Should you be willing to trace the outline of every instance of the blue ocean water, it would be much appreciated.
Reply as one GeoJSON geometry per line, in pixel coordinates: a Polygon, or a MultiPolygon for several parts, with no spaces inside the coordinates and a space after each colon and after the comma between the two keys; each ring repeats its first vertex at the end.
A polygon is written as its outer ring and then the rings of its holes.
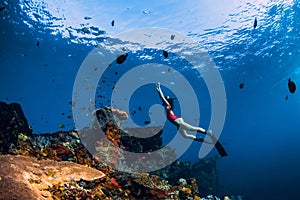
{"type": "MultiPolygon", "coordinates": [[[[1,101],[20,103],[35,133],[54,132],[62,129],[67,130],[75,128],[72,111],[72,95],[75,78],[82,63],[89,53],[106,38],[129,30],[147,27],[156,27],[169,29],[179,32],[196,41],[206,50],[217,66],[223,80],[226,93],[227,112],[220,140],[228,152],[229,156],[218,160],[219,179],[223,192],[230,194],[241,194],[248,199],[289,199],[298,198],[297,190],[300,184],[300,154],[298,149],[299,135],[300,100],[298,87],[293,95],[289,92],[287,83],[290,77],[299,86],[300,60],[300,2],[296,0],[259,0],[253,1],[235,0],[228,3],[220,0],[184,1],[155,1],[148,3],[141,1],[120,1],[72,0],[59,1],[53,0],[21,0],[5,1],[1,0],[0,5],[0,40],[2,47],[0,51],[0,81],[1,101]],[[255,17],[257,21],[257,28],[253,27],[255,17]],[[243,88],[239,87],[241,83],[245,84],[243,88]]],[[[171,66],[185,74],[195,86],[200,104],[199,108],[201,112],[200,126],[207,127],[211,116],[209,93],[203,81],[192,68],[182,68],[184,61],[172,60],[172,53],[169,53],[171,66]]],[[[150,120],[147,114],[152,104],[160,104],[153,83],[139,88],[132,97],[128,111],[137,114],[133,116],[139,126],[150,120]]],[[[193,161],[197,160],[199,145],[193,143],[189,150],[181,159],[193,161]]],[[[148,61],[139,55],[149,56],[150,52],[146,51],[134,53],[135,59],[128,59],[128,64],[137,65],[148,61]]],[[[119,64],[112,64],[115,80],[110,79],[111,85],[121,77],[124,69],[118,69],[119,64]]],[[[105,104],[108,98],[96,100],[97,105],[105,104]]],[[[175,110],[179,115],[181,105],[177,104],[175,110]]],[[[165,141],[171,140],[172,136],[165,134],[165,141]]],[[[165,87],[164,91],[170,95],[175,95],[165,87]]],[[[200,116],[189,116],[191,122],[200,116]]],[[[161,55],[154,58],[155,62],[162,59],[161,55]]],[[[151,56],[157,53],[152,51],[151,56]]]]}

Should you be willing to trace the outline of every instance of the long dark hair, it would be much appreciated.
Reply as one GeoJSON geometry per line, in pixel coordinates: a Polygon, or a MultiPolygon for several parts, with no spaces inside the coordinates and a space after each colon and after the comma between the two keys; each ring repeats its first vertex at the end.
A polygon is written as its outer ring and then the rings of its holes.
{"type": "MultiPolygon", "coordinates": [[[[165,96],[165,98],[170,105],[172,110],[174,107],[174,99],[175,99],[177,98],[172,98],[169,96],[165,96]]],[[[167,106],[164,102],[163,105],[163,106],[167,106]]]]}

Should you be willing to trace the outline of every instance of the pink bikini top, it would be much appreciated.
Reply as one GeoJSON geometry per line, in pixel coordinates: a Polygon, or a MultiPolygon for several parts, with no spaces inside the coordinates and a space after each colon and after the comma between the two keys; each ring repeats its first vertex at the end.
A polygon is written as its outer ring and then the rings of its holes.
{"type": "Polygon", "coordinates": [[[171,106],[169,105],[166,107],[167,111],[166,109],[167,113],[167,118],[172,122],[179,118],[178,116],[174,115],[174,114],[171,109],[171,106]]]}

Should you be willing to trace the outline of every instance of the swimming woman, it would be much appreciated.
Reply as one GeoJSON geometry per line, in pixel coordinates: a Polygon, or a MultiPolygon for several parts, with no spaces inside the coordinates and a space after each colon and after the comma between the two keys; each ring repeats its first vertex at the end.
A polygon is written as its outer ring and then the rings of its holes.
{"type": "Polygon", "coordinates": [[[189,124],[184,121],[183,118],[176,116],[173,111],[174,104],[173,100],[175,100],[169,96],[164,96],[159,83],[156,84],[156,89],[163,103],[163,105],[165,108],[166,115],[168,120],[177,127],[179,131],[184,138],[192,139],[196,141],[203,142],[207,142],[202,139],[203,138],[198,138],[195,136],[187,133],[186,131],[196,131],[205,134],[209,133],[210,134],[212,133],[200,127],[196,127],[189,124]]]}
{"type": "Polygon", "coordinates": [[[176,126],[180,134],[185,138],[191,139],[196,141],[201,142],[212,144],[214,144],[218,151],[221,156],[227,156],[226,152],[220,143],[215,137],[209,129],[209,131],[204,129],[200,127],[196,127],[189,124],[184,121],[183,118],[176,116],[173,111],[174,104],[173,101],[174,99],[168,96],[164,96],[159,83],[156,84],[156,89],[163,103],[165,110],[167,118],[170,122],[176,126]],[[212,142],[207,141],[200,137],[199,138],[194,135],[188,134],[187,131],[195,131],[200,133],[209,135],[211,138],[212,142]]]}
{"type": "Polygon", "coordinates": [[[193,126],[185,122],[182,118],[175,115],[173,111],[174,103],[172,98],[168,96],[164,96],[163,92],[162,92],[160,87],[160,83],[156,83],[156,89],[162,101],[165,108],[166,114],[169,121],[176,126],[179,132],[183,137],[191,139],[200,142],[202,142],[210,144],[214,144],[221,157],[227,156],[227,152],[225,150],[222,145],[212,133],[209,129],[209,131],[204,129],[200,127],[193,126]],[[197,131],[197,132],[209,135],[212,141],[212,142],[207,141],[202,138],[199,137],[199,138],[193,135],[187,133],[186,131],[197,131]]]}

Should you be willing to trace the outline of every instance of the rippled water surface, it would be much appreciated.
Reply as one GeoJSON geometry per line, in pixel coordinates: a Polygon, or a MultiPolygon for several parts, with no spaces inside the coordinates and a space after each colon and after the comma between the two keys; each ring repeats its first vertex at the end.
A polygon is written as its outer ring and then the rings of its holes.
{"type": "MultiPolygon", "coordinates": [[[[290,94],[287,87],[288,78],[294,80],[297,86],[300,82],[299,74],[300,70],[300,2],[296,0],[256,0],[251,1],[241,0],[224,1],[220,0],[184,1],[152,1],[147,3],[143,1],[49,0],[0,0],[0,7],[0,72],[1,76],[0,83],[0,101],[20,103],[35,133],[53,132],[61,129],[63,123],[65,131],[75,128],[72,116],[72,91],[77,72],[88,54],[105,39],[130,30],[147,27],[158,27],[176,31],[198,42],[207,52],[214,61],[222,76],[227,98],[227,108],[225,124],[220,138],[228,152],[229,156],[218,161],[220,181],[220,191],[232,194],[242,194],[249,199],[287,199],[298,198],[297,189],[300,183],[300,166],[298,144],[300,140],[299,133],[300,102],[299,91],[290,94]],[[254,28],[255,17],[258,25],[254,28]],[[244,87],[239,87],[242,82],[244,87]]],[[[206,127],[210,120],[209,93],[203,82],[197,86],[198,96],[201,101],[201,125],[206,127]]],[[[196,161],[198,154],[198,146],[194,143],[188,153],[181,159],[196,161]]],[[[141,96],[147,95],[142,89],[133,95],[132,108],[140,106],[141,96]]],[[[182,63],[169,60],[177,70],[187,70],[187,76],[194,76],[195,69],[182,69],[182,63]]],[[[147,61],[148,56],[136,54],[141,63],[147,61]]],[[[137,120],[142,118],[141,123],[148,120],[147,115],[140,114],[137,120]]],[[[145,91],[150,91],[150,86],[145,86],[145,91]]],[[[145,103],[144,107],[148,110],[149,105],[145,103]]],[[[164,139],[169,140],[167,134],[164,139]]]]}

